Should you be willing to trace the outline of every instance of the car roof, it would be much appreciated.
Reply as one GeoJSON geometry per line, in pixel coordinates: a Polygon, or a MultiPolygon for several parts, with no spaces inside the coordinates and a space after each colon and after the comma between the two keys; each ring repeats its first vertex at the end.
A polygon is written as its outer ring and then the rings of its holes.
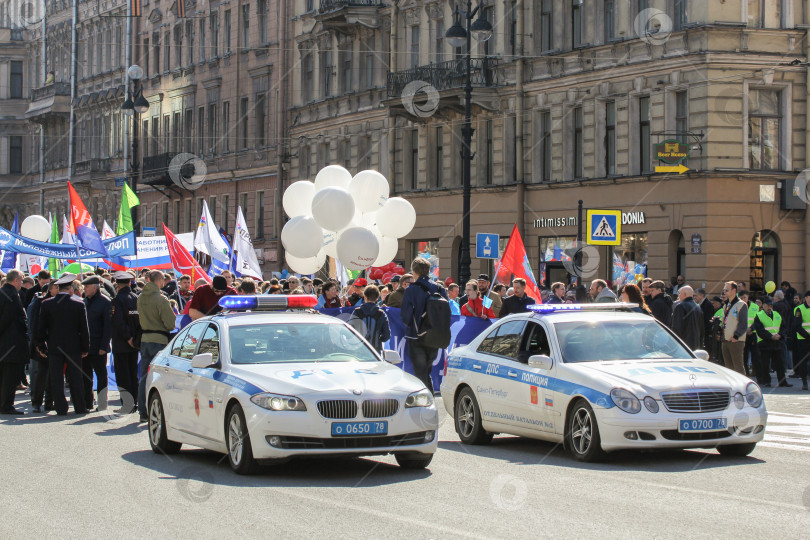
{"type": "Polygon", "coordinates": [[[543,319],[553,323],[591,321],[589,322],[606,321],[633,321],[644,320],[655,321],[654,318],[646,314],[621,310],[615,311],[570,311],[544,314],[532,313],[530,318],[538,320],[543,319]]]}
{"type": "Polygon", "coordinates": [[[304,323],[317,324],[343,324],[343,321],[336,317],[315,312],[299,311],[275,311],[271,312],[265,311],[233,312],[228,312],[210,317],[210,319],[215,322],[224,323],[228,326],[239,326],[273,324],[300,324],[304,323]]]}

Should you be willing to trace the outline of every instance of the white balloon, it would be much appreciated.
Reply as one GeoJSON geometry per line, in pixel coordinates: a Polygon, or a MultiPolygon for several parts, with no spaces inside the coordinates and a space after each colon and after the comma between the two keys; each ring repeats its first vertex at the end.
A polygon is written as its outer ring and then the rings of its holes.
{"type": "Polygon", "coordinates": [[[361,171],[361,172],[354,176],[349,185],[349,191],[352,195],[358,208],[364,213],[375,212],[384,206],[388,199],[390,187],[388,181],[382,174],[377,171],[371,170],[361,171]]]}
{"type": "Polygon", "coordinates": [[[325,254],[333,258],[337,259],[337,244],[338,232],[332,231],[324,231],[323,238],[323,250],[325,254]]]}
{"type": "Polygon", "coordinates": [[[329,186],[317,191],[312,199],[311,214],[322,228],[329,231],[338,231],[344,229],[352,220],[355,213],[355,204],[351,194],[344,188],[329,186]]]}
{"type": "Polygon", "coordinates": [[[338,258],[344,266],[350,270],[363,270],[371,266],[377,258],[379,251],[379,244],[374,234],[368,229],[361,227],[353,227],[347,229],[340,233],[337,243],[337,248],[338,258]]]}
{"type": "Polygon", "coordinates": [[[329,165],[320,170],[316,176],[314,184],[316,191],[319,191],[324,188],[331,186],[340,187],[347,190],[352,179],[351,173],[346,169],[339,165],[329,165]]]}
{"type": "Polygon", "coordinates": [[[322,258],[320,254],[314,257],[300,258],[294,256],[287,252],[285,258],[288,265],[294,272],[306,275],[313,274],[319,271],[322,267],[325,261],[325,253],[322,258]]]}
{"type": "Polygon", "coordinates": [[[282,243],[285,249],[293,256],[299,258],[306,258],[313,257],[320,251],[323,244],[323,231],[312,216],[296,216],[286,223],[282,230],[281,237],[282,243]]]}
{"type": "Polygon", "coordinates": [[[24,219],[19,230],[21,235],[34,240],[44,242],[49,240],[51,232],[51,227],[47,219],[39,215],[31,215],[24,219]]]}
{"type": "Polygon", "coordinates": [[[287,187],[284,193],[282,202],[284,210],[290,218],[310,214],[312,200],[315,193],[315,184],[309,181],[298,181],[287,187]]]}
{"type": "Polygon", "coordinates": [[[375,211],[370,213],[362,213],[359,223],[363,226],[369,228],[376,226],[377,214],[375,211]]]}
{"type": "Polygon", "coordinates": [[[382,266],[392,261],[398,252],[398,241],[396,238],[386,237],[382,237],[378,257],[371,266],[376,267],[382,266]]]}
{"type": "Polygon", "coordinates": [[[379,229],[383,236],[398,238],[406,236],[414,227],[416,219],[416,213],[414,207],[405,199],[398,197],[389,198],[385,204],[376,214],[376,222],[379,229]]]}

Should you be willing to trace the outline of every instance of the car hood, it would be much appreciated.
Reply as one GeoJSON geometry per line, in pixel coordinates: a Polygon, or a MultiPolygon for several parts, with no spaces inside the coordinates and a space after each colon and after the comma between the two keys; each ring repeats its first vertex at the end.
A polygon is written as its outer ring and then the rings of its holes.
{"type": "Polygon", "coordinates": [[[632,391],[642,391],[649,395],[656,395],[661,392],[697,388],[714,388],[743,391],[750,379],[716,364],[697,359],[691,360],[644,360],[597,362],[570,364],[573,369],[590,378],[597,378],[618,387],[623,387],[632,391]]]}
{"type": "Polygon", "coordinates": [[[333,393],[337,396],[384,395],[415,392],[425,387],[417,378],[397,367],[384,362],[324,362],[322,363],[299,363],[236,365],[231,367],[230,374],[246,380],[269,392],[302,397],[312,394],[333,393]]]}

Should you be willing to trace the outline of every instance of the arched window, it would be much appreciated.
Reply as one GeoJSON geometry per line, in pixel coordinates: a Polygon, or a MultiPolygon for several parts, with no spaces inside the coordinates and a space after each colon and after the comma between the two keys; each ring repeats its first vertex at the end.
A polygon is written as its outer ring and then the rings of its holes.
{"type": "Polygon", "coordinates": [[[781,243],[778,236],[770,230],[764,230],[756,233],[752,240],[750,255],[750,272],[749,276],[750,282],[749,286],[751,291],[760,291],[764,290],[764,284],[771,280],[778,284],[779,268],[779,257],[781,249],[781,243]]]}

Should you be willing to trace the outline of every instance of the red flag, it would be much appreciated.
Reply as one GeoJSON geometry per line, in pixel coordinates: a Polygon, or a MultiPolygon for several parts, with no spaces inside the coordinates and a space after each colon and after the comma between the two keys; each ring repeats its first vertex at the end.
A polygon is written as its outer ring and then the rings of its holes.
{"type": "Polygon", "coordinates": [[[78,194],[70,182],[68,181],[70,209],[70,219],[68,222],[70,231],[77,240],[80,246],[87,249],[92,250],[107,257],[107,251],[91,217],[78,194]]]}
{"type": "Polygon", "coordinates": [[[168,250],[172,264],[175,270],[179,275],[186,274],[190,275],[192,286],[198,278],[203,278],[210,284],[212,280],[172,232],[168,228],[165,224],[163,224],[168,250]]]}
{"type": "Polygon", "coordinates": [[[522,239],[518,230],[517,225],[514,225],[512,233],[506,247],[493,283],[500,282],[508,283],[509,279],[509,273],[526,280],[526,294],[534,299],[538,304],[542,302],[537,283],[530,265],[522,239]]]}

